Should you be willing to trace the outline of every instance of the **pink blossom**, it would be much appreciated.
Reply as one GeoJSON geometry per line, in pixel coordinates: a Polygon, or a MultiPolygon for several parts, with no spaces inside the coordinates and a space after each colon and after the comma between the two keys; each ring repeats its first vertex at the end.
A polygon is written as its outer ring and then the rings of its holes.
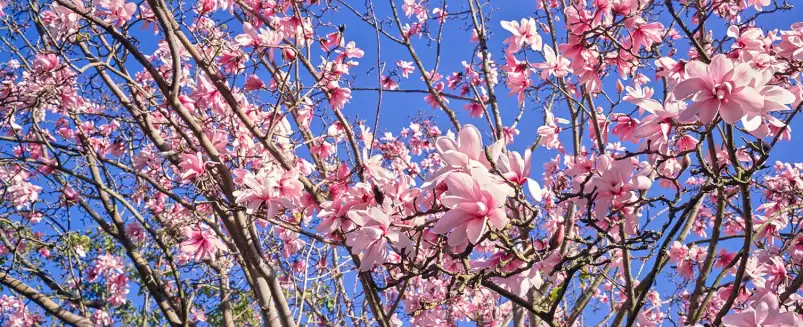
{"type": "Polygon", "coordinates": [[[485,108],[481,103],[477,102],[471,102],[465,105],[464,104],[464,109],[468,110],[469,112],[469,116],[473,118],[479,118],[483,117],[484,112],[485,108]]]}
{"type": "Polygon", "coordinates": [[[258,30],[246,21],[243,25],[243,33],[235,37],[235,41],[241,46],[246,47],[250,46],[257,47],[273,47],[278,45],[281,43],[283,35],[279,32],[262,28],[258,30]]]}
{"type": "MultiPolygon", "coordinates": [[[[267,217],[273,218],[281,207],[286,208],[293,208],[292,202],[287,198],[281,196],[280,191],[280,182],[282,179],[283,173],[276,168],[270,167],[261,169],[255,174],[249,171],[243,179],[243,183],[247,188],[235,191],[236,203],[245,205],[248,213],[253,213],[264,204],[267,206],[267,217]]],[[[297,188],[297,185],[292,188],[297,188]]]]}
{"type": "Polygon", "coordinates": [[[123,25],[131,19],[137,8],[136,4],[132,2],[125,3],[125,0],[95,0],[95,4],[105,9],[104,11],[100,11],[99,14],[106,17],[109,22],[117,21],[116,25],[119,27],[123,25]]]}
{"type": "Polygon", "coordinates": [[[510,95],[516,94],[519,105],[521,105],[524,101],[525,92],[528,88],[532,86],[532,81],[529,76],[528,70],[524,72],[520,73],[511,72],[513,73],[508,73],[508,77],[506,81],[506,86],[510,89],[509,94],[510,95]]]}
{"type": "Polygon", "coordinates": [[[7,188],[9,196],[16,209],[20,209],[29,207],[38,200],[40,192],[42,191],[42,187],[33,184],[26,181],[19,180],[7,188]]]}
{"type": "Polygon", "coordinates": [[[383,89],[391,90],[395,90],[399,88],[398,84],[395,80],[388,76],[383,75],[381,79],[381,84],[383,89]]]}
{"type": "Polygon", "coordinates": [[[637,51],[642,46],[649,49],[655,43],[660,43],[662,40],[664,26],[660,23],[647,23],[642,17],[636,17],[625,22],[627,26],[632,28],[631,36],[632,44],[637,51]]]}
{"type": "Polygon", "coordinates": [[[325,39],[321,40],[321,46],[322,50],[327,51],[331,51],[338,47],[343,45],[344,40],[342,38],[342,34],[339,32],[334,32],[327,34],[325,39]]]}
{"type": "Polygon", "coordinates": [[[747,4],[749,5],[753,5],[756,10],[761,11],[762,11],[764,6],[765,7],[770,6],[772,2],[771,0],[747,0],[747,4]]]}
{"type": "Polygon", "coordinates": [[[502,21],[501,26],[513,34],[512,36],[505,40],[505,44],[509,44],[509,52],[517,52],[523,45],[530,45],[531,49],[535,51],[541,50],[542,46],[542,39],[538,34],[535,19],[531,18],[527,19],[523,18],[520,23],[515,21],[502,21]]]}
{"type": "Polygon", "coordinates": [[[188,182],[204,174],[205,170],[205,163],[200,152],[194,154],[186,153],[182,155],[182,160],[179,164],[179,168],[181,168],[181,172],[180,175],[183,182],[188,182]]]}
{"type": "Polygon", "coordinates": [[[345,103],[349,102],[352,97],[350,88],[340,87],[337,82],[333,82],[326,86],[329,94],[329,103],[333,110],[339,110],[344,107],[345,103]]]}
{"type": "Polygon", "coordinates": [[[624,89],[627,91],[627,95],[622,98],[624,100],[632,103],[638,106],[642,109],[646,110],[653,113],[664,108],[661,103],[655,100],[651,99],[654,93],[653,89],[648,87],[644,87],[643,88],[641,84],[637,84],[633,87],[628,86],[624,89]]]}
{"type": "Polygon", "coordinates": [[[365,55],[364,51],[356,47],[356,43],[353,41],[351,41],[346,44],[345,48],[342,53],[344,55],[348,58],[361,58],[365,55]]]}
{"type": "Polygon", "coordinates": [[[492,181],[487,173],[479,173],[470,175],[465,173],[457,172],[448,175],[445,180],[448,189],[442,198],[443,205],[451,210],[447,211],[438,221],[432,230],[439,234],[448,234],[448,242],[450,246],[457,246],[467,241],[473,244],[477,244],[487,230],[486,222],[490,223],[495,229],[504,230],[509,220],[503,208],[506,199],[510,194],[509,188],[492,181]]]}
{"type": "Polygon", "coordinates": [[[635,199],[637,195],[632,191],[639,191],[648,190],[652,184],[652,180],[643,173],[633,176],[634,164],[630,159],[617,160],[608,155],[602,155],[597,158],[596,166],[599,171],[599,175],[595,176],[590,183],[590,189],[596,189],[595,212],[599,220],[606,216],[607,211],[614,205],[626,203],[635,199]]]}
{"type": "Polygon", "coordinates": [[[536,69],[541,69],[540,77],[545,80],[553,75],[559,78],[567,76],[569,72],[570,61],[557,53],[548,45],[544,45],[543,49],[545,61],[544,63],[537,63],[533,65],[536,69]]]}
{"type": "Polygon", "coordinates": [[[181,243],[181,251],[193,257],[195,261],[200,262],[208,259],[214,261],[217,251],[225,248],[225,244],[215,235],[211,232],[198,226],[194,227],[189,227],[185,228],[184,232],[186,240],[181,243]]]}
{"type": "Polygon", "coordinates": [[[191,314],[195,322],[205,322],[207,321],[207,317],[204,310],[197,307],[193,306],[190,311],[191,314]]]}
{"type": "Polygon", "coordinates": [[[402,77],[407,78],[409,77],[409,73],[410,75],[415,69],[413,62],[403,61],[399,60],[401,61],[397,61],[397,65],[401,71],[401,73],[402,77]]]}
{"type": "Polygon", "coordinates": [[[696,116],[705,124],[712,124],[718,112],[726,123],[733,124],[746,115],[745,111],[759,113],[764,104],[764,97],[754,88],[750,84],[756,74],[749,64],[735,64],[724,55],[718,55],[711,59],[711,64],[705,64],[699,61],[694,61],[687,63],[685,69],[689,78],[677,85],[674,90],[675,96],[679,99],[687,99],[692,97],[693,103],[681,113],[680,119],[686,121],[696,116]]]}
{"type": "Polygon", "coordinates": [[[356,255],[362,252],[365,252],[361,260],[359,271],[368,271],[377,264],[381,264],[386,260],[388,240],[392,244],[405,248],[412,248],[412,243],[408,238],[390,225],[392,219],[381,209],[376,207],[372,207],[366,210],[350,211],[347,216],[359,227],[354,231],[347,234],[346,240],[346,244],[352,248],[352,253],[356,255]]]}
{"type": "Polygon", "coordinates": [[[748,308],[741,312],[729,314],[722,319],[723,325],[729,327],[755,327],[764,326],[783,327],[787,326],[792,327],[799,326],[799,320],[794,312],[781,312],[777,296],[770,291],[762,296],[748,308]]]}
{"type": "Polygon", "coordinates": [[[504,177],[516,184],[523,185],[526,183],[531,171],[531,149],[526,149],[523,156],[517,152],[513,151],[508,152],[507,155],[501,155],[497,163],[498,167],[502,172],[504,177]]]}
{"type": "Polygon", "coordinates": [[[631,141],[636,143],[640,140],[634,137],[633,135],[637,127],[640,123],[640,121],[627,115],[617,114],[613,120],[617,123],[612,130],[612,134],[619,137],[623,141],[631,141]]]}
{"type": "Polygon", "coordinates": [[[542,138],[540,144],[542,144],[548,149],[561,149],[562,152],[563,147],[558,136],[562,128],[557,125],[562,124],[564,125],[569,123],[569,121],[565,119],[561,118],[556,118],[551,112],[547,111],[546,114],[546,120],[545,118],[546,125],[538,128],[537,131],[538,135],[542,138]]]}
{"type": "Polygon", "coordinates": [[[256,75],[250,75],[247,79],[245,84],[244,86],[244,90],[249,91],[257,90],[266,88],[265,87],[265,85],[263,81],[256,75]]]}
{"type": "Polygon", "coordinates": [[[742,119],[742,124],[746,130],[755,136],[760,138],[768,136],[772,131],[772,127],[782,127],[786,124],[779,119],[770,114],[770,112],[791,110],[788,105],[795,102],[795,95],[791,92],[779,86],[771,85],[766,85],[772,76],[766,74],[762,74],[755,77],[750,85],[763,97],[763,105],[756,108],[745,107],[745,115],[742,119]]]}

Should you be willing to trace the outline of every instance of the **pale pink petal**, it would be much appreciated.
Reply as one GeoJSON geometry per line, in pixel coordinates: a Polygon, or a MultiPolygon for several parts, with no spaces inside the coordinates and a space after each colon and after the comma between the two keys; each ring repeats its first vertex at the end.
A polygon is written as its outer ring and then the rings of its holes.
{"type": "Polygon", "coordinates": [[[693,61],[686,63],[685,68],[686,74],[691,78],[708,78],[708,66],[700,61],[693,61]]]}
{"type": "Polygon", "coordinates": [[[469,241],[473,244],[477,244],[478,242],[485,232],[486,228],[485,219],[471,219],[466,225],[466,234],[469,241]]]}
{"type": "Polygon", "coordinates": [[[478,129],[471,125],[466,125],[458,134],[458,150],[461,152],[466,154],[470,159],[477,160],[484,156],[482,145],[481,135],[478,129]]]}
{"type": "Polygon", "coordinates": [[[684,100],[701,91],[706,89],[706,83],[700,78],[691,78],[679,83],[675,88],[673,92],[676,98],[680,100],[684,100]]]}
{"type": "Polygon", "coordinates": [[[543,193],[541,188],[539,184],[531,178],[527,178],[527,186],[530,193],[536,201],[542,201],[543,197],[543,193]]]}
{"type": "Polygon", "coordinates": [[[475,193],[476,186],[476,182],[470,175],[463,173],[457,172],[453,173],[446,177],[445,181],[448,187],[448,191],[450,195],[456,196],[467,199],[479,199],[479,194],[475,193]]]}
{"type": "MultiPolygon", "coordinates": [[[[729,124],[734,124],[741,119],[744,114],[744,112],[739,104],[735,102],[724,104],[719,105],[719,113],[722,118],[722,120],[729,124]]],[[[714,100],[710,100],[707,102],[714,102],[714,100]]],[[[701,120],[703,120],[702,113],[701,114],[701,120]]],[[[702,112],[708,112],[707,111],[702,112]]]]}
{"type": "Polygon", "coordinates": [[[456,210],[452,210],[445,212],[438,221],[433,228],[433,232],[440,234],[445,234],[454,229],[459,225],[465,221],[467,215],[464,212],[456,210]]]}
{"type": "Polygon", "coordinates": [[[724,55],[720,54],[714,57],[709,65],[708,69],[712,79],[716,82],[720,83],[724,80],[722,79],[735,67],[732,61],[724,55]]]}
{"type": "Polygon", "coordinates": [[[730,100],[739,103],[744,110],[756,112],[760,111],[764,104],[764,97],[754,89],[751,87],[744,87],[737,93],[731,95],[730,100]]]}

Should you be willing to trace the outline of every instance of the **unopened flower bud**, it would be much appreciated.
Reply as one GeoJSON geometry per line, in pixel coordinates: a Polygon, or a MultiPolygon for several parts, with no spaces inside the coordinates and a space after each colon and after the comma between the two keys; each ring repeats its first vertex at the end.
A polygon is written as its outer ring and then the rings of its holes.
{"type": "Polygon", "coordinates": [[[687,153],[681,161],[681,165],[683,170],[687,169],[691,164],[691,159],[689,155],[687,153]]]}

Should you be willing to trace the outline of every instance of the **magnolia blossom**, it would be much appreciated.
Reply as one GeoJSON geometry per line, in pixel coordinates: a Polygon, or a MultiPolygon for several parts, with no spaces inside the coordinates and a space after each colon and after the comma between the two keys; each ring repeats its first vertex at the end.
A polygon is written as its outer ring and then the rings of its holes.
{"type": "Polygon", "coordinates": [[[397,65],[401,71],[401,73],[402,77],[407,78],[409,77],[409,73],[410,75],[415,69],[413,62],[403,61],[402,62],[401,60],[397,62],[397,65]]]}
{"type": "MultiPolygon", "coordinates": [[[[447,176],[452,172],[457,171],[466,171],[474,166],[481,166],[490,169],[491,165],[483,145],[481,134],[475,126],[471,125],[466,125],[460,131],[457,136],[457,141],[449,137],[439,137],[436,141],[435,147],[446,166],[433,173],[421,187],[428,188],[438,185],[447,176]]],[[[488,150],[492,160],[496,160],[499,156],[504,145],[503,139],[493,144],[488,150]]]]}
{"type": "Polygon", "coordinates": [[[570,71],[569,67],[570,65],[570,61],[557,53],[549,45],[544,45],[543,48],[545,62],[541,63],[537,63],[533,65],[536,69],[541,69],[540,77],[545,80],[553,75],[558,78],[565,77],[570,71]]]}
{"type": "Polygon", "coordinates": [[[272,47],[280,44],[283,36],[280,32],[263,28],[257,30],[254,26],[247,22],[243,23],[243,34],[238,35],[235,39],[240,46],[246,47],[250,46],[257,47],[272,47]]]}
{"type": "Polygon", "coordinates": [[[40,192],[42,191],[42,187],[33,184],[29,182],[20,180],[8,187],[7,191],[10,198],[16,209],[20,209],[30,207],[39,197],[40,192]]]}
{"type": "Polygon", "coordinates": [[[125,3],[125,0],[95,0],[95,4],[105,9],[100,12],[100,14],[106,17],[109,22],[118,21],[116,23],[118,27],[123,25],[130,20],[131,20],[137,8],[136,3],[132,2],[125,3]]]}
{"type": "Polygon", "coordinates": [[[339,110],[344,107],[345,103],[349,102],[352,97],[350,89],[345,87],[340,87],[337,82],[331,82],[327,87],[329,95],[329,103],[331,107],[335,110],[339,110]]]}
{"type": "Polygon", "coordinates": [[[282,180],[286,183],[292,183],[293,194],[299,196],[300,188],[296,179],[286,178],[282,176],[292,176],[298,172],[292,171],[282,172],[277,168],[273,167],[270,167],[259,170],[256,174],[248,172],[243,179],[243,183],[247,188],[233,192],[237,203],[245,205],[248,213],[253,213],[264,204],[267,206],[267,217],[274,217],[281,207],[286,208],[293,208],[292,198],[283,197],[280,191],[283,187],[282,180]]]}
{"type": "Polygon", "coordinates": [[[448,175],[445,180],[448,190],[441,199],[444,206],[450,209],[438,221],[432,231],[441,234],[448,234],[448,242],[450,246],[459,246],[467,241],[473,244],[477,244],[487,230],[487,222],[499,230],[504,230],[509,220],[503,208],[506,198],[512,195],[512,188],[495,180],[482,168],[471,169],[471,174],[456,172],[448,175]]]}
{"type": "Polygon", "coordinates": [[[749,64],[743,63],[736,64],[724,55],[715,55],[709,65],[699,61],[693,61],[686,64],[685,69],[688,78],[677,85],[673,92],[678,99],[692,98],[693,102],[688,108],[681,113],[680,119],[686,121],[696,116],[705,124],[711,124],[718,113],[726,123],[733,124],[746,116],[746,112],[761,112],[764,105],[764,96],[751,85],[751,81],[758,76],[749,64]]]}
{"type": "Polygon", "coordinates": [[[200,262],[208,259],[214,261],[216,253],[220,250],[225,249],[225,244],[215,235],[209,230],[197,226],[195,227],[187,227],[184,231],[185,236],[187,239],[181,243],[181,251],[193,257],[195,261],[200,262]]]}
{"type": "Polygon", "coordinates": [[[781,311],[777,295],[768,292],[762,296],[748,308],[740,312],[731,314],[723,317],[722,322],[724,326],[731,327],[759,327],[763,326],[780,327],[797,327],[802,325],[795,312],[783,312],[781,311]]]}
{"type": "Polygon", "coordinates": [[[381,209],[377,207],[373,207],[366,210],[352,211],[348,212],[348,217],[359,227],[354,231],[347,234],[346,240],[346,244],[352,248],[352,253],[356,255],[362,252],[365,252],[361,260],[359,271],[365,271],[370,270],[373,266],[383,263],[386,259],[388,242],[401,249],[412,249],[412,242],[402,233],[398,229],[391,227],[391,217],[381,209]]]}
{"type": "Polygon", "coordinates": [[[531,49],[535,51],[541,50],[542,44],[542,40],[540,36],[537,32],[537,29],[535,19],[531,18],[527,19],[523,18],[520,23],[515,21],[502,21],[501,26],[505,29],[513,34],[504,42],[509,45],[509,51],[514,52],[518,51],[524,45],[530,45],[531,49]]]}
{"type": "MultiPolygon", "coordinates": [[[[641,170],[638,174],[633,175],[633,171],[635,166],[632,160],[628,159],[617,160],[608,155],[601,155],[596,162],[596,166],[599,171],[598,175],[594,176],[589,184],[588,189],[596,189],[595,208],[595,213],[598,219],[603,219],[611,207],[616,207],[623,205],[636,199],[637,197],[634,191],[642,191],[647,190],[652,186],[652,181],[648,176],[650,169],[641,170]]],[[[627,224],[629,233],[634,233],[637,226],[631,222],[627,224]]]]}
{"type": "Polygon", "coordinates": [[[202,157],[202,155],[199,151],[198,153],[192,154],[187,153],[182,156],[182,161],[178,164],[181,169],[180,175],[182,180],[186,182],[196,178],[204,174],[205,170],[205,162],[202,157]]]}

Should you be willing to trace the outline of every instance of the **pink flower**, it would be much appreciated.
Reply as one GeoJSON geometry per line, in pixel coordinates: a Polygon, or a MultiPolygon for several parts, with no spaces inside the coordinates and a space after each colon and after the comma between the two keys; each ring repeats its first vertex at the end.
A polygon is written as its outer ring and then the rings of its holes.
{"type": "Polygon", "coordinates": [[[676,145],[679,151],[688,151],[696,148],[696,147],[699,142],[700,141],[690,135],[683,135],[676,140],[676,145]]]}
{"type": "Polygon", "coordinates": [[[278,31],[262,29],[258,30],[246,21],[243,25],[243,34],[237,35],[234,40],[240,45],[244,47],[252,46],[255,47],[271,47],[279,45],[281,42],[283,37],[282,33],[278,31]]]}
{"type": "Polygon", "coordinates": [[[480,118],[483,116],[484,110],[485,109],[484,105],[478,102],[471,102],[465,105],[464,104],[464,109],[468,110],[469,112],[469,116],[473,118],[480,118]]]}
{"type": "Polygon", "coordinates": [[[753,5],[756,10],[761,11],[762,11],[764,6],[765,7],[770,6],[772,2],[771,0],[747,0],[747,4],[749,5],[753,5]]]}
{"type": "Polygon", "coordinates": [[[256,75],[252,74],[247,79],[244,86],[244,90],[247,91],[251,91],[255,90],[264,89],[265,85],[263,81],[256,75]]]}
{"type": "Polygon", "coordinates": [[[615,118],[612,120],[616,122],[616,126],[611,130],[612,134],[619,137],[622,141],[626,141],[630,140],[636,144],[639,140],[633,136],[636,129],[640,122],[639,120],[624,114],[616,114],[615,118]]]}
{"type": "Polygon", "coordinates": [[[550,46],[546,45],[543,48],[545,60],[547,60],[543,63],[537,63],[533,65],[536,69],[541,69],[540,77],[546,80],[552,75],[559,78],[564,77],[570,72],[570,61],[562,56],[557,54],[550,46]]]}
{"type": "Polygon", "coordinates": [[[441,95],[441,92],[445,89],[445,84],[442,82],[437,82],[433,87],[433,93],[428,94],[424,97],[425,101],[434,109],[438,108],[441,105],[437,102],[439,100],[444,103],[449,103],[449,99],[441,95]]]}
{"type": "Polygon", "coordinates": [[[599,220],[603,219],[610,208],[615,205],[627,203],[637,198],[633,191],[642,190],[648,190],[652,184],[652,180],[643,174],[633,175],[634,164],[632,160],[628,159],[617,160],[606,154],[597,158],[596,166],[599,171],[599,175],[594,177],[591,181],[588,186],[590,190],[596,189],[595,212],[599,220]]]}
{"type": "Polygon", "coordinates": [[[499,230],[503,230],[509,221],[503,206],[510,193],[508,185],[501,185],[491,179],[489,173],[479,173],[484,168],[478,168],[473,170],[471,175],[460,172],[449,174],[445,180],[448,189],[441,200],[444,206],[450,209],[438,221],[432,230],[437,234],[448,234],[448,245],[453,246],[459,246],[467,241],[476,245],[487,230],[486,221],[499,230]]]}
{"type": "MultiPolygon", "coordinates": [[[[236,203],[245,205],[248,213],[252,213],[258,209],[265,203],[267,206],[267,217],[273,217],[281,207],[292,209],[293,205],[290,199],[283,197],[280,192],[281,188],[280,182],[284,175],[277,169],[270,167],[261,169],[256,175],[250,172],[242,179],[246,189],[235,191],[233,195],[236,197],[236,203]]],[[[287,189],[288,192],[298,192],[287,189]]],[[[290,188],[297,189],[297,185],[290,188]]]]}
{"type": "Polygon", "coordinates": [[[478,129],[472,125],[468,124],[461,129],[457,136],[457,141],[447,137],[441,137],[436,140],[435,147],[446,165],[440,170],[430,176],[428,180],[422,187],[434,186],[439,184],[448,174],[454,171],[465,171],[471,167],[478,166],[489,168],[490,164],[487,159],[483,146],[482,138],[478,129]]]}
{"type": "Polygon", "coordinates": [[[786,111],[791,109],[787,105],[794,103],[796,99],[795,95],[791,92],[779,86],[773,85],[766,85],[772,77],[772,75],[766,74],[757,74],[750,85],[763,97],[763,105],[756,108],[745,108],[745,115],[741,120],[745,130],[757,137],[762,138],[771,134],[773,127],[782,127],[785,125],[783,121],[769,114],[775,111],[786,111]]]}
{"type": "Polygon", "coordinates": [[[631,36],[632,40],[632,44],[635,48],[636,52],[642,46],[649,49],[655,43],[660,43],[662,39],[664,26],[660,23],[647,23],[642,17],[635,17],[637,18],[626,21],[626,25],[632,28],[631,36]]]}
{"type": "Polygon", "coordinates": [[[655,61],[655,64],[657,68],[656,76],[661,77],[666,77],[671,79],[680,78],[685,78],[685,63],[676,61],[669,57],[662,57],[655,61]]]}
{"type": "Polygon", "coordinates": [[[333,110],[339,110],[344,107],[345,103],[349,102],[352,97],[350,89],[344,87],[340,87],[336,82],[331,82],[326,88],[329,94],[329,103],[333,110]]]}
{"type": "Polygon", "coordinates": [[[688,247],[684,244],[678,241],[674,241],[669,251],[669,256],[675,263],[679,263],[686,260],[688,255],[689,251],[688,247]]]}
{"type": "Polygon", "coordinates": [[[537,129],[537,133],[541,138],[541,144],[545,146],[548,149],[563,149],[562,145],[559,138],[559,134],[562,129],[558,124],[562,124],[564,125],[569,123],[569,121],[565,119],[561,118],[556,118],[549,110],[546,113],[546,120],[545,118],[546,125],[542,126],[537,129]]]}
{"type": "Polygon", "coordinates": [[[205,163],[200,152],[193,154],[186,153],[182,155],[182,160],[179,164],[179,168],[181,168],[180,176],[183,182],[188,182],[202,175],[205,171],[205,163]]]}
{"type": "Polygon", "coordinates": [[[352,248],[352,254],[356,255],[364,251],[365,253],[362,258],[359,269],[361,271],[367,271],[376,265],[384,263],[386,259],[388,241],[401,247],[402,248],[411,249],[412,244],[410,240],[397,229],[390,226],[390,218],[386,212],[376,207],[372,207],[366,210],[349,211],[348,216],[359,227],[346,235],[346,244],[352,248]]]}
{"type": "Polygon", "coordinates": [[[752,305],[745,310],[725,316],[722,320],[723,325],[727,327],[753,327],[770,326],[774,327],[795,326],[799,326],[799,322],[794,312],[781,312],[777,296],[771,292],[767,292],[757,301],[752,303],[752,305]]]}
{"type": "Polygon", "coordinates": [[[532,81],[529,76],[529,71],[525,71],[520,73],[514,72],[507,73],[508,77],[506,81],[506,85],[510,90],[509,95],[517,94],[517,99],[520,106],[523,103],[526,89],[532,85],[532,81]]]}
{"type": "Polygon", "coordinates": [[[685,69],[689,78],[677,85],[673,91],[678,100],[692,98],[693,102],[680,116],[681,120],[686,121],[696,116],[705,124],[712,124],[718,112],[726,123],[732,124],[745,116],[745,111],[758,112],[764,105],[764,97],[750,85],[756,74],[749,64],[743,63],[736,65],[724,55],[714,56],[709,66],[699,61],[694,61],[687,63],[685,69]]]}
{"type": "Polygon", "coordinates": [[[117,27],[121,26],[130,20],[137,8],[136,4],[132,2],[127,3],[123,0],[96,0],[95,4],[107,10],[99,12],[100,15],[106,16],[106,20],[109,22],[117,21],[117,27]]]}
{"type": "Polygon", "coordinates": [[[415,69],[413,62],[403,61],[399,60],[401,61],[397,61],[397,65],[401,71],[401,73],[402,77],[407,78],[409,77],[409,73],[410,75],[415,69]]]}
{"type": "Polygon", "coordinates": [[[42,190],[42,187],[30,183],[26,181],[18,180],[8,188],[8,193],[12,203],[17,210],[29,207],[38,200],[39,194],[42,190]]]}
{"type": "Polygon", "coordinates": [[[364,55],[364,51],[356,47],[356,43],[353,41],[351,41],[346,44],[344,51],[342,53],[345,57],[350,58],[362,58],[364,55]]]}
{"type": "Polygon", "coordinates": [[[654,90],[648,87],[644,87],[640,84],[635,84],[635,87],[626,86],[625,90],[627,91],[627,95],[622,98],[624,100],[632,103],[643,109],[648,111],[652,113],[656,113],[656,111],[664,109],[661,103],[651,98],[654,94],[654,90]]]}
{"type": "Polygon", "coordinates": [[[501,155],[497,163],[498,167],[502,172],[504,177],[516,184],[523,185],[527,182],[531,169],[531,149],[525,150],[523,158],[518,152],[512,151],[508,152],[507,155],[501,155]]]}
{"type": "Polygon", "coordinates": [[[346,218],[346,214],[348,213],[352,206],[348,201],[347,197],[342,191],[334,194],[332,201],[323,202],[320,206],[321,208],[319,215],[321,221],[317,228],[318,232],[324,232],[331,233],[341,229],[345,230],[349,230],[353,223],[351,219],[346,218]]]}
{"type": "Polygon", "coordinates": [[[279,228],[278,234],[279,238],[283,243],[281,250],[282,254],[284,258],[289,258],[291,255],[296,253],[306,245],[305,241],[299,238],[299,233],[289,230],[283,228],[279,228]]]}
{"type": "Polygon", "coordinates": [[[338,47],[342,45],[344,41],[340,32],[333,32],[326,35],[326,38],[321,40],[321,49],[324,51],[331,51],[338,47]]]}
{"type": "Polygon", "coordinates": [[[670,103],[665,107],[656,102],[655,100],[656,106],[648,110],[653,114],[646,117],[642,121],[634,131],[633,136],[639,139],[647,139],[653,142],[652,146],[661,145],[666,144],[674,121],[678,115],[678,111],[679,109],[677,103],[670,103]]]}
{"type": "Polygon", "coordinates": [[[383,89],[391,90],[395,90],[398,89],[398,83],[390,77],[389,76],[385,76],[383,75],[381,79],[381,84],[383,89]]]}
{"type": "Polygon", "coordinates": [[[197,307],[193,306],[190,311],[191,314],[195,322],[205,322],[207,321],[207,317],[204,310],[197,307]]]}
{"type": "Polygon", "coordinates": [[[310,149],[311,153],[321,158],[327,158],[333,154],[336,149],[334,145],[326,141],[326,140],[322,138],[318,141],[314,141],[310,149]]]}
{"type": "Polygon", "coordinates": [[[536,21],[532,18],[526,19],[522,18],[521,23],[514,21],[501,21],[501,26],[513,34],[513,35],[504,41],[505,44],[509,44],[509,52],[517,52],[522,46],[526,44],[530,45],[531,49],[537,51],[541,50],[542,46],[542,40],[540,36],[537,32],[536,21]]]}
{"type": "Polygon", "coordinates": [[[221,240],[211,232],[200,227],[187,227],[184,232],[187,239],[180,244],[183,253],[193,256],[196,262],[201,262],[207,259],[212,260],[219,249],[223,249],[226,247],[221,240]]]}
{"type": "Polygon", "coordinates": [[[245,63],[250,58],[244,53],[238,49],[233,51],[231,50],[224,50],[219,61],[223,68],[224,72],[235,74],[239,73],[241,71],[245,68],[245,63]]]}

